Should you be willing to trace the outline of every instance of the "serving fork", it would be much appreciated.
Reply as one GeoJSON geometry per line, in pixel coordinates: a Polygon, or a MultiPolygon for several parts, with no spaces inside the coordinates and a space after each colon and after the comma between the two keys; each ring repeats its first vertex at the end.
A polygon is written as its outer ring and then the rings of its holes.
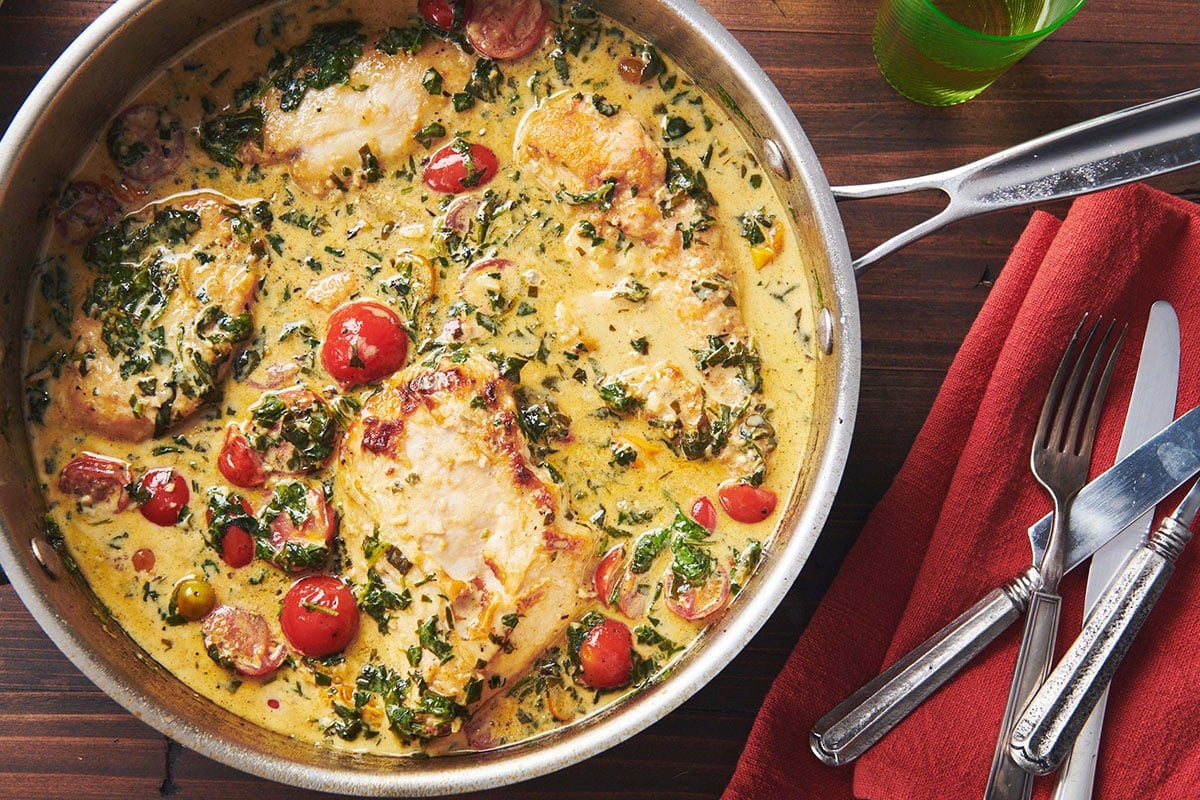
{"type": "Polygon", "coordinates": [[[985,795],[986,800],[1028,800],[1032,791],[1032,777],[1013,761],[1009,752],[1009,741],[1014,721],[1046,678],[1051,666],[1061,607],[1058,585],[1061,579],[1071,503],[1086,483],[1099,417],[1125,331],[1121,330],[1110,346],[1115,322],[1098,319],[1080,345],[1088,317],[1086,313],[1072,336],[1049,389],[1040,414],[1031,454],[1031,467],[1036,480],[1049,491],[1054,503],[1052,530],[1041,562],[1037,565],[1041,583],[1032,596],[985,795]],[[1093,349],[1093,342],[1102,328],[1106,328],[1093,349]]]}

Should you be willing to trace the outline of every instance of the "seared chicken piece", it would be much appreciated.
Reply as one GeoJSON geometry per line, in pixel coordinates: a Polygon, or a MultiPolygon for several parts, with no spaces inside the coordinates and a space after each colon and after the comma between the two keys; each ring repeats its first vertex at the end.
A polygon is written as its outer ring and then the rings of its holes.
{"type": "MultiPolygon", "coordinates": [[[[513,388],[485,359],[473,358],[461,363],[410,367],[394,375],[364,405],[340,449],[335,494],[342,504],[342,533],[350,563],[349,578],[361,588],[379,584],[411,600],[380,625],[382,662],[402,671],[414,667],[430,690],[463,706],[490,695],[507,680],[523,671],[562,631],[572,616],[594,552],[593,534],[563,517],[557,488],[544,468],[532,465],[517,419],[513,388]]],[[[449,733],[427,719],[426,735],[449,733]]]]}
{"type": "MultiPolygon", "coordinates": [[[[558,330],[579,329],[579,336],[610,375],[600,386],[602,395],[614,411],[634,411],[654,425],[676,432],[677,442],[692,458],[724,449],[724,429],[710,435],[711,425],[721,426],[752,409],[759,401],[758,355],[738,308],[736,266],[716,228],[696,225],[685,242],[682,223],[705,219],[705,208],[696,197],[669,190],[667,158],[642,123],[631,112],[604,106],[591,95],[563,94],[530,111],[519,128],[515,151],[519,165],[580,218],[600,228],[600,238],[613,239],[601,226],[612,226],[644,247],[619,249],[594,244],[595,230],[576,223],[565,240],[606,289],[574,300],[570,309],[555,311],[558,330]],[[628,342],[639,328],[638,320],[651,306],[670,309],[680,324],[679,335],[646,343],[646,352],[630,352],[628,342]]],[[[722,458],[740,472],[769,447],[768,437],[762,437],[750,459],[735,449],[722,450],[722,458]]]]}
{"type": "Polygon", "coordinates": [[[597,109],[594,95],[561,95],[530,111],[522,121],[514,145],[516,160],[544,187],[562,202],[580,205],[590,213],[600,209],[602,221],[637,239],[662,240],[673,234],[674,225],[663,225],[658,203],[665,188],[666,161],[660,148],[633,114],[619,111],[607,116],[597,109]]]}
{"type": "Polygon", "coordinates": [[[364,168],[368,150],[383,170],[406,163],[408,157],[422,149],[413,136],[423,126],[435,120],[437,110],[450,108],[443,94],[431,94],[422,83],[430,64],[436,64],[446,87],[463,87],[470,74],[472,63],[457,47],[438,41],[427,44],[417,57],[400,50],[394,56],[369,46],[349,73],[349,81],[307,92],[296,108],[284,111],[280,106],[282,94],[273,87],[258,101],[264,116],[263,149],[267,162],[284,162],[296,183],[308,192],[319,196],[334,186],[352,184],[364,168]]]}
{"type": "Polygon", "coordinates": [[[257,238],[252,211],[219,195],[201,192],[169,205],[154,206],[96,234],[88,244],[84,257],[97,275],[70,327],[75,345],[59,380],[68,400],[66,412],[84,428],[129,441],[145,440],[187,417],[211,397],[226,375],[231,357],[253,333],[252,311],[260,270],[268,257],[268,249],[257,238]]]}

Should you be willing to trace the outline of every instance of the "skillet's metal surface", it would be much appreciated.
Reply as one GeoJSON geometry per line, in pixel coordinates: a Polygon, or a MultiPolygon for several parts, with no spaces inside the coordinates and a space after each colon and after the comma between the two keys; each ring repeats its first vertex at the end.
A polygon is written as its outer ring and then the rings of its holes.
{"type": "MultiPolygon", "coordinates": [[[[726,665],[770,616],[802,568],[830,508],[847,454],[857,398],[859,371],[858,311],[849,254],[831,192],[800,126],[765,74],[736,41],[701,8],[684,0],[614,0],[604,11],[660,45],[709,91],[720,89],[742,112],[748,139],[778,176],[776,183],[795,213],[797,231],[825,307],[817,326],[830,354],[823,362],[812,455],[785,513],[780,533],[762,568],[723,620],[678,664],[669,680],[584,722],[519,745],[488,752],[415,760],[330,753],[256,727],[195,694],[148,658],[105,616],[44,540],[41,521],[42,502],[34,481],[19,412],[9,415],[0,451],[0,511],[6,535],[0,537],[0,562],[27,607],[60,649],[92,680],[131,712],[186,746],[249,773],[313,789],[371,796],[444,794],[486,788],[534,777],[586,758],[635,734],[681,704],[726,665]]],[[[0,142],[0,273],[11,290],[3,300],[3,400],[11,410],[20,409],[19,341],[24,297],[50,196],[70,174],[77,156],[137,83],[190,42],[257,4],[252,0],[120,0],[83,33],[40,82],[0,142]]]]}

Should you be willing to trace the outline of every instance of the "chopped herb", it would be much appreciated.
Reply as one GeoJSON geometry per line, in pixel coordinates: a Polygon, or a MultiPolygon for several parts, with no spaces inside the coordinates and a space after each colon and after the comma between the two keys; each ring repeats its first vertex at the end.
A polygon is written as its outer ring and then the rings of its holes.
{"type": "Polygon", "coordinates": [[[279,108],[286,113],[297,108],[309,90],[320,90],[336,85],[349,83],[350,71],[362,55],[365,38],[359,31],[361,24],[350,20],[314,25],[308,39],[285,53],[278,53],[268,66],[269,73],[262,87],[272,86],[280,91],[279,108]]]}
{"type": "Polygon", "coordinates": [[[252,142],[262,147],[264,118],[261,110],[256,107],[244,110],[227,113],[203,121],[199,127],[199,145],[212,158],[219,163],[239,170],[244,165],[236,155],[245,142],[252,142]]]}
{"type": "Polygon", "coordinates": [[[433,122],[423,127],[414,134],[413,138],[421,144],[427,149],[430,148],[433,142],[446,136],[446,129],[441,123],[433,122]]]}

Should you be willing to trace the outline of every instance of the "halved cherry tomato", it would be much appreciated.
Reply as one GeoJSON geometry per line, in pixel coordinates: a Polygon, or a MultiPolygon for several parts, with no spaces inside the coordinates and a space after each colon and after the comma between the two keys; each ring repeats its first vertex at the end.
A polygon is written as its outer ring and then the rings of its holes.
{"type": "Polygon", "coordinates": [[[614,619],[607,619],[588,630],[579,648],[579,658],[583,681],[589,686],[599,689],[615,688],[627,684],[632,668],[632,638],[629,628],[623,623],[614,619]]]}
{"type": "Polygon", "coordinates": [[[289,590],[284,599],[280,619],[281,628],[289,643],[306,656],[318,658],[340,652],[345,649],[359,629],[359,613],[354,595],[347,585],[337,578],[329,575],[312,575],[297,581],[289,590]]]}
{"type": "Polygon", "coordinates": [[[512,60],[528,54],[540,43],[544,35],[549,13],[542,0],[477,0],[467,18],[466,35],[471,45],[481,53],[491,58],[501,60],[512,60]]]}
{"type": "Polygon", "coordinates": [[[672,612],[683,619],[690,621],[705,619],[723,610],[727,605],[730,594],[730,580],[725,569],[717,568],[701,586],[689,586],[686,581],[680,581],[681,589],[676,593],[675,586],[678,579],[669,569],[665,581],[665,603],[672,612]]]}
{"type": "Polygon", "coordinates": [[[470,0],[463,2],[455,3],[448,0],[418,0],[418,12],[423,18],[436,27],[445,31],[451,31],[458,27],[470,12],[471,8],[470,0]],[[456,19],[455,12],[455,5],[460,6],[462,16],[456,19]]]}
{"type": "Polygon", "coordinates": [[[202,634],[206,652],[220,665],[248,676],[261,677],[274,672],[287,657],[287,648],[284,643],[274,641],[270,627],[265,618],[257,612],[235,606],[221,605],[212,610],[202,621],[202,634]]]}
{"type": "Polygon", "coordinates": [[[648,588],[642,582],[644,576],[637,574],[626,568],[621,572],[619,586],[617,590],[617,603],[619,608],[624,615],[632,619],[638,619],[644,615],[648,602],[648,588]]]}
{"type": "Polygon", "coordinates": [[[459,139],[435,151],[425,169],[423,180],[428,187],[436,191],[448,194],[456,194],[485,185],[495,176],[499,168],[498,158],[489,148],[480,144],[469,144],[459,139]]]}
{"type": "Polygon", "coordinates": [[[763,521],[772,514],[777,504],[776,494],[771,490],[752,486],[748,484],[740,483],[721,487],[718,492],[719,502],[727,514],[736,521],[747,523],[753,523],[763,521]]]}
{"type": "Polygon", "coordinates": [[[261,457],[250,445],[248,440],[235,424],[230,424],[226,430],[226,435],[219,454],[217,465],[222,475],[234,485],[245,488],[262,486],[266,480],[261,457]]]}
{"type": "Polygon", "coordinates": [[[593,583],[598,599],[607,606],[613,599],[613,591],[620,576],[625,556],[625,549],[623,545],[616,545],[598,562],[593,575],[593,583]]]}
{"type": "Polygon", "coordinates": [[[716,509],[711,500],[705,495],[694,500],[690,510],[690,516],[695,522],[710,532],[715,531],[718,519],[716,509]]]}
{"type": "Polygon", "coordinates": [[[399,317],[390,308],[374,302],[351,302],[338,308],[331,315],[321,353],[322,365],[345,388],[373,382],[389,375],[403,367],[407,361],[409,340],[399,317]]]}
{"type": "Polygon", "coordinates": [[[256,541],[256,553],[284,571],[292,574],[320,568],[328,559],[337,528],[337,517],[319,488],[306,486],[298,481],[276,485],[271,497],[259,512],[258,519],[269,531],[269,538],[256,541]]]}
{"type": "Polygon", "coordinates": [[[59,475],[58,490],[76,497],[82,506],[109,506],[117,512],[123,511],[130,501],[125,487],[132,481],[128,465],[125,461],[89,452],[83,452],[68,463],[59,475]]]}
{"type": "Polygon", "coordinates": [[[140,498],[145,498],[140,507],[140,511],[146,519],[160,526],[170,526],[178,523],[183,509],[191,496],[186,479],[173,468],[156,468],[145,472],[138,484],[137,493],[140,498]]]}

